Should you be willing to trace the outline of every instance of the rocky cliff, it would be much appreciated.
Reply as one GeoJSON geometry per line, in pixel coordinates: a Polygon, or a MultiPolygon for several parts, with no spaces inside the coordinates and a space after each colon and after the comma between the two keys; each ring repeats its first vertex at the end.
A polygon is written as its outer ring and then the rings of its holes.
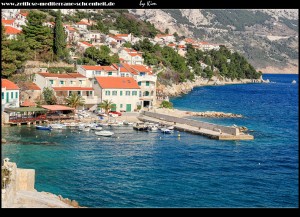
{"type": "Polygon", "coordinates": [[[245,9],[241,10],[219,9],[172,9],[168,10],[164,9],[138,9],[136,10],[128,10],[133,14],[144,20],[150,21],[157,28],[164,32],[168,28],[170,33],[176,32],[180,35],[188,37],[192,37],[209,42],[223,44],[238,51],[244,55],[249,61],[253,65],[264,73],[274,72],[293,73],[298,73],[298,9],[259,9],[253,10],[245,9]]]}

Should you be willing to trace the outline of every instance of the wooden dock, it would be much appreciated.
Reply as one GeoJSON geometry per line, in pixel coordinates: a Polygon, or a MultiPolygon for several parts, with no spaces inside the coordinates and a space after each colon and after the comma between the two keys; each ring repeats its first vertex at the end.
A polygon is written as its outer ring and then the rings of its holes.
{"type": "Polygon", "coordinates": [[[138,117],[138,119],[144,122],[159,123],[168,126],[174,126],[174,128],[178,130],[200,135],[205,136],[212,139],[221,140],[253,140],[254,136],[240,132],[238,128],[232,127],[228,127],[199,121],[191,120],[184,118],[180,118],[168,115],[150,112],[143,111],[138,117]]]}

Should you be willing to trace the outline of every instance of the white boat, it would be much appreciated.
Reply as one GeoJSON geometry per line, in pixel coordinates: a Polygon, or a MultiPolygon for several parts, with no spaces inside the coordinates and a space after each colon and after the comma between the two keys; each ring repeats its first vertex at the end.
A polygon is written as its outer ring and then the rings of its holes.
{"type": "Polygon", "coordinates": [[[114,133],[110,131],[96,131],[95,134],[101,136],[109,137],[113,135],[114,133]]]}
{"type": "Polygon", "coordinates": [[[161,132],[165,134],[169,134],[173,133],[173,130],[171,130],[167,128],[161,128],[161,132]]]}
{"type": "Polygon", "coordinates": [[[90,131],[91,128],[86,126],[86,128],[85,126],[82,130],[86,132],[90,131]]]}
{"type": "Polygon", "coordinates": [[[101,126],[95,126],[90,129],[94,130],[99,131],[103,129],[101,126]]]}
{"type": "Polygon", "coordinates": [[[62,124],[49,124],[49,126],[53,129],[65,129],[66,127],[66,125],[62,124]]]}
{"type": "Polygon", "coordinates": [[[148,130],[149,129],[152,131],[157,131],[158,129],[158,127],[154,125],[150,125],[152,126],[148,126],[148,130]]]}
{"type": "Polygon", "coordinates": [[[294,80],[293,79],[292,84],[296,84],[296,80],[294,80]]]}
{"type": "Polygon", "coordinates": [[[174,130],[174,126],[171,126],[167,127],[167,129],[172,130],[174,130]]]}
{"type": "Polygon", "coordinates": [[[133,125],[133,122],[129,122],[125,121],[124,120],[123,125],[127,125],[125,126],[129,125],[133,125]]]}

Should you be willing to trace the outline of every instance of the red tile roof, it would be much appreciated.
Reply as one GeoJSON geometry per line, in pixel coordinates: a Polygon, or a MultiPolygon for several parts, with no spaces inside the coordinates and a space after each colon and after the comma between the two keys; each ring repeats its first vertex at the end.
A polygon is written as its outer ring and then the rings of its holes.
{"type": "Polygon", "coordinates": [[[5,29],[5,34],[11,35],[20,34],[22,31],[10,26],[6,26],[4,27],[5,29]]]}
{"type": "Polygon", "coordinates": [[[137,53],[128,53],[130,56],[135,57],[133,56],[138,56],[142,57],[142,55],[137,53]]]}
{"type": "Polygon", "coordinates": [[[140,89],[139,85],[137,83],[133,78],[127,77],[98,77],[100,76],[96,77],[95,78],[100,86],[101,88],[106,89],[140,89]]]}
{"type": "Polygon", "coordinates": [[[173,43],[172,43],[171,43],[166,46],[173,47],[177,45],[173,43]]]}
{"type": "Polygon", "coordinates": [[[36,83],[30,82],[24,82],[20,83],[20,86],[23,87],[22,90],[24,88],[26,90],[40,90],[42,89],[35,84],[36,83]]]}
{"type": "Polygon", "coordinates": [[[59,105],[42,105],[41,107],[52,111],[56,111],[69,110],[73,110],[75,109],[70,107],[59,105]]]}
{"type": "Polygon", "coordinates": [[[81,65],[83,66],[80,66],[86,70],[101,70],[102,69],[101,66],[97,66],[87,65],[81,65]]]}
{"type": "Polygon", "coordinates": [[[83,41],[81,42],[79,42],[90,47],[94,46],[93,45],[87,42],[83,41]]]}
{"type": "Polygon", "coordinates": [[[29,13],[27,12],[21,12],[20,15],[27,17],[29,13]]]}
{"type": "Polygon", "coordinates": [[[123,50],[124,50],[128,53],[137,53],[137,51],[131,48],[123,48],[123,50]]]}
{"type": "Polygon", "coordinates": [[[1,84],[2,88],[6,88],[8,90],[18,90],[20,89],[16,84],[11,81],[10,81],[7,79],[1,79],[1,84]]]}
{"type": "Polygon", "coordinates": [[[86,22],[82,21],[75,23],[78,25],[89,25],[90,27],[90,24],[86,22]]]}
{"type": "Polygon", "coordinates": [[[147,68],[143,65],[130,65],[131,68],[135,70],[135,71],[139,73],[140,72],[144,72],[148,74],[152,74],[152,69],[150,68],[151,67],[147,68]]]}
{"type": "Polygon", "coordinates": [[[68,25],[66,25],[66,28],[70,31],[74,31],[76,30],[72,27],[68,25]]]}
{"type": "Polygon", "coordinates": [[[24,101],[21,105],[21,106],[26,107],[32,107],[36,106],[36,103],[31,101],[28,99],[24,101]]]}
{"type": "Polygon", "coordinates": [[[79,73],[70,73],[58,74],[54,73],[40,72],[41,73],[36,73],[44,77],[49,77],[64,78],[86,78],[85,76],[79,73]]]}
{"type": "Polygon", "coordinates": [[[130,35],[128,34],[117,34],[114,36],[121,37],[128,37],[130,35]]]}
{"type": "Polygon", "coordinates": [[[12,19],[8,20],[2,19],[2,22],[4,26],[7,25],[13,25],[13,24],[15,20],[16,19],[12,19]]]}
{"type": "MultiPolygon", "coordinates": [[[[130,70],[126,69],[123,65],[124,63],[120,64],[113,64],[113,66],[117,71],[120,67],[120,72],[130,72],[130,70]]],[[[120,59],[121,61],[121,58],[120,59]]]]}
{"type": "Polygon", "coordinates": [[[72,91],[78,91],[76,90],[81,91],[79,90],[86,91],[91,91],[95,90],[91,87],[52,87],[54,91],[69,91],[67,90],[72,91]]]}

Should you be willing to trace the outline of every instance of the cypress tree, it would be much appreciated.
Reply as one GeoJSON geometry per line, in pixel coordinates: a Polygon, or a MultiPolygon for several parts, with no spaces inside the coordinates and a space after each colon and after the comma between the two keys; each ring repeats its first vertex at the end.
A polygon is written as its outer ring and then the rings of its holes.
{"type": "Polygon", "coordinates": [[[55,21],[54,34],[54,52],[59,59],[65,59],[67,55],[66,46],[66,36],[63,27],[61,15],[61,11],[59,10],[56,17],[55,21]]]}

